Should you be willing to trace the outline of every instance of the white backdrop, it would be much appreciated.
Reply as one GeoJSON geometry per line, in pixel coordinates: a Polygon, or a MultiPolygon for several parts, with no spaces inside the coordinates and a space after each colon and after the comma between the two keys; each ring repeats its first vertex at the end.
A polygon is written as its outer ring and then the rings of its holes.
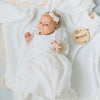
{"type": "MultiPolygon", "coordinates": [[[[11,95],[11,92],[8,91],[1,87],[1,85],[0,85],[0,100],[12,100],[12,95],[11,95]]],[[[97,9],[96,10],[98,14],[100,15],[100,0],[95,0],[95,2],[97,6],[97,9]]],[[[3,64],[2,65],[1,56],[0,56],[0,78],[3,72],[4,71],[3,64]]],[[[0,37],[1,37],[1,30],[0,30],[0,37]]],[[[2,1],[7,1],[7,0],[2,0],[2,1]]],[[[0,0],[1,1],[1,0],[0,0]]]]}
{"type": "MultiPolygon", "coordinates": [[[[0,85],[0,100],[12,100],[12,96],[11,93],[2,87],[1,88],[1,83],[0,85]]],[[[0,79],[2,74],[3,74],[4,70],[3,64],[1,59],[1,55],[0,58],[0,79]]],[[[1,28],[0,30],[0,38],[1,36],[1,28]]]]}

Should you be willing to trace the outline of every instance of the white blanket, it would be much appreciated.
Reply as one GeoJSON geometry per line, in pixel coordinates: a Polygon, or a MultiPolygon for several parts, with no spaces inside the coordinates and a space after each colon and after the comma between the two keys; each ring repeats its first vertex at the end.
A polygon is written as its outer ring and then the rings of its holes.
{"type": "MultiPolygon", "coordinates": [[[[100,44],[99,46],[100,40],[100,20],[99,16],[95,15],[95,18],[93,19],[90,18],[88,14],[94,6],[94,4],[92,0],[68,0],[61,1],[59,0],[59,2],[57,1],[58,5],[59,3],[62,5],[57,6],[53,6],[53,4],[55,5],[56,3],[52,3],[52,7],[53,9],[55,8],[61,12],[63,20],[62,21],[64,24],[69,35],[69,37],[70,51],[68,56],[71,61],[72,61],[73,65],[72,84],[72,86],[76,89],[79,94],[78,100],[89,100],[93,99],[98,100],[100,99],[100,44]],[[83,45],[79,45],[74,42],[72,36],[74,30],[79,27],[83,27],[88,29],[90,34],[90,38],[89,42],[83,45]]],[[[36,25],[40,16],[44,11],[44,9],[34,8],[35,9],[30,11],[33,12],[34,16],[33,20],[30,19],[33,17],[26,17],[24,16],[22,20],[22,16],[19,21],[17,20],[11,23],[3,23],[3,32],[5,43],[7,62],[6,82],[9,88],[14,88],[13,83],[14,85],[14,80],[18,58],[19,53],[20,49],[21,39],[22,38],[24,33],[30,29],[34,24],[36,25]]],[[[24,12],[25,15],[28,14],[24,12]]],[[[52,1],[56,2],[55,0],[52,1]]],[[[17,13],[15,10],[14,13],[15,11],[17,15],[17,13]]],[[[48,8],[49,4],[47,7],[48,8]]]]}

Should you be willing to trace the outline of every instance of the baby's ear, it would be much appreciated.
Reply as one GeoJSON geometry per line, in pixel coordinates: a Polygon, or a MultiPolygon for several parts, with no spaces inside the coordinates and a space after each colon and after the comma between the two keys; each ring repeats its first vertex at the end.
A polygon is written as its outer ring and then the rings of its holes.
{"type": "Polygon", "coordinates": [[[58,27],[58,25],[56,25],[54,29],[56,30],[58,27]]]}

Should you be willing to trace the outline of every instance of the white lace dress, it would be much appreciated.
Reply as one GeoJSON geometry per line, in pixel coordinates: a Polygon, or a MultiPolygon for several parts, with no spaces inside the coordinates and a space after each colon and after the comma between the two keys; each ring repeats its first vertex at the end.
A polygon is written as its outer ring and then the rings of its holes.
{"type": "Polygon", "coordinates": [[[17,72],[16,80],[17,84],[17,91],[18,89],[21,93],[19,94],[23,96],[22,97],[18,96],[20,97],[19,100],[58,100],[73,100],[76,98],[76,94],[71,88],[71,83],[70,78],[71,80],[72,67],[70,62],[66,56],[68,52],[69,48],[68,43],[68,39],[67,34],[62,26],[53,33],[49,35],[39,35],[39,32],[35,30],[32,40],[27,48],[28,48],[19,64],[17,72]],[[51,44],[55,39],[57,42],[62,44],[63,48],[63,52],[61,53],[57,53],[54,48],[51,44]],[[31,94],[31,99],[27,99],[29,94],[31,94]]]}

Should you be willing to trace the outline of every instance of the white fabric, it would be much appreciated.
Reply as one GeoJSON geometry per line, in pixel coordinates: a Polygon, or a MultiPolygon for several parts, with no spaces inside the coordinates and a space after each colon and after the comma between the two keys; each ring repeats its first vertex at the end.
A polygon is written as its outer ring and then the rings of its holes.
{"type": "MultiPolygon", "coordinates": [[[[36,5],[40,5],[45,4],[43,3],[50,1],[48,0],[38,0],[38,3],[37,0],[19,0],[20,1],[33,3],[36,5]]],[[[17,1],[17,0],[16,0],[16,1],[17,1]]]]}
{"type": "Polygon", "coordinates": [[[53,11],[49,12],[49,15],[54,18],[52,19],[57,22],[59,22],[59,18],[55,16],[53,12],[51,12],[53,11]]]}
{"type": "MultiPolygon", "coordinates": [[[[62,22],[65,26],[67,31],[69,40],[70,48],[69,52],[68,57],[72,62],[72,85],[77,91],[79,95],[78,100],[93,100],[91,99],[99,100],[100,98],[100,44],[99,46],[100,40],[100,20],[99,16],[95,15],[95,18],[93,19],[90,18],[88,14],[89,10],[90,12],[94,6],[94,4],[92,0],[65,0],[63,1],[59,0],[59,2],[55,0],[52,1],[57,3],[52,3],[52,6],[49,5],[45,8],[49,8],[50,7],[57,10],[62,13],[62,22]],[[83,27],[89,29],[90,37],[90,38],[89,42],[83,45],[79,45],[74,42],[72,36],[74,30],[79,27],[83,27]],[[59,6],[55,6],[56,4],[60,4],[59,6]]],[[[23,35],[24,33],[30,29],[31,29],[31,27],[37,24],[39,17],[45,10],[43,9],[36,9],[32,10],[36,12],[32,13],[33,17],[34,17],[33,20],[30,19],[31,17],[24,18],[18,21],[17,21],[10,23],[4,23],[3,26],[3,33],[5,42],[7,61],[7,66],[6,81],[9,88],[14,88],[13,84],[14,80],[15,71],[18,59],[18,55],[20,50],[21,47],[20,47],[21,41],[22,37],[24,40],[23,35]],[[10,60],[9,58],[10,56],[10,60]]],[[[17,95],[20,95],[20,91],[19,94],[17,95]]],[[[7,17],[4,18],[7,19],[7,17]]],[[[16,94],[16,96],[15,99],[17,96],[16,94]]],[[[30,15],[31,16],[31,12],[30,15]]]]}
{"type": "MultiPolygon", "coordinates": [[[[58,29],[53,33],[49,35],[39,35],[39,31],[36,29],[37,30],[32,30],[34,31],[33,34],[34,35],[29,46],[23,51],[20,53],[24,52],[19,61],[16,78],[17,78],[17,82],[16,84],[18,85],[17,90],[20,90],[21,87],[23,91],[26,87],[27,93],[26,91],[27,95],[29,93],[38,95],[37,97],[37,99],[40,95],[41,98],[47,98],[46,100],[50,99],[51,100],[56,100],[56,99],[60,100],[64,100],[68,99],[71,100],[75,100],[77,96],[76,93],[72,93],[70,81],[71,77],[72,67],[70,62],[67,58],[66,56],[68,52],[69,49],[68,44],[68,38],[66,32],[65,32],[63,27],[62,27],[58,29]],[[58,43],[62,43],[63,47],[64,48],[62,53],[57,53],[54,48],[51,44],[55,39],[57,42],[58,43]],[[71,93],[68,92],[70,91],[71,93]],[[72,96],[73,95],[75,96],[72,96]]],[[[13,89],[16,90],[16,87],[13,89]]],[[[33,97],[34,99],[34,96],[33,97]]]]}
{"type": "Polygon", "coordinates": [[[0,23],[2,23],[6,21],[6,22],[10,22],[13,21],[18,20],[25,17],[27,12],[27,9],[22,9],[21,7],[19,8],[6,2],[0,1],[0,23]]]}

